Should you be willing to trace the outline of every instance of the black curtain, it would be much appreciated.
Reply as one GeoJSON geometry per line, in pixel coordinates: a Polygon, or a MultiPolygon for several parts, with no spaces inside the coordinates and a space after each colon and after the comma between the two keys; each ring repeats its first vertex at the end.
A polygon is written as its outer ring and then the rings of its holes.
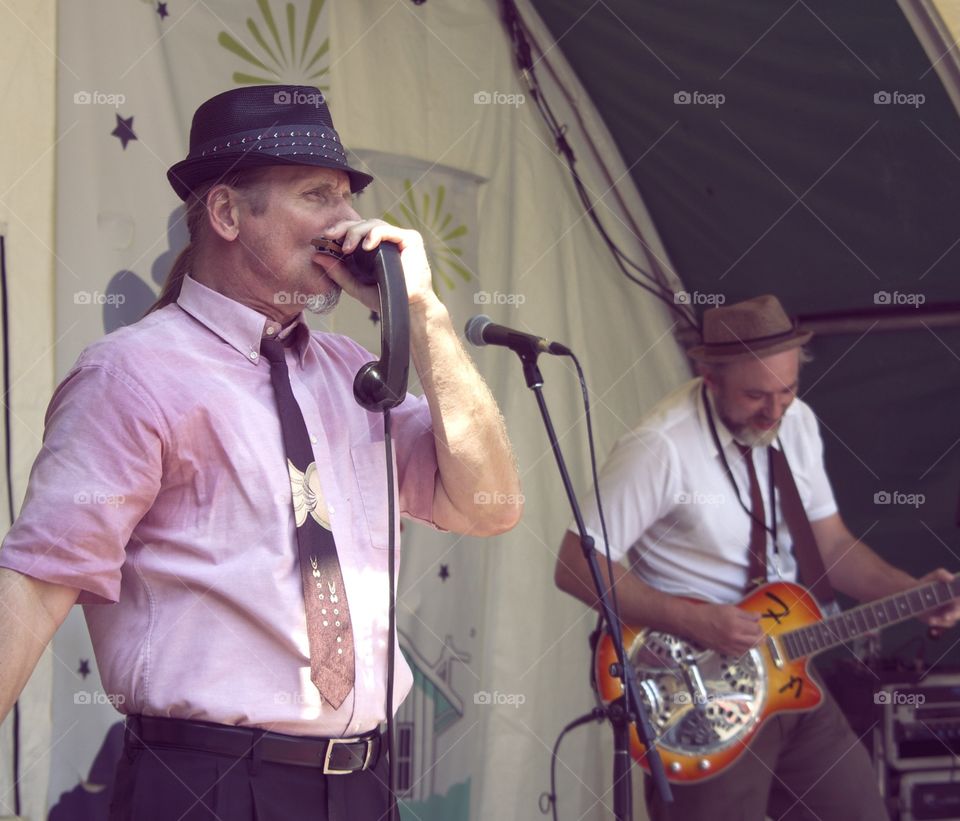
{"type": "MultiPolygon", "coordinates": [[[[612,132],[683,283],[703,303],[719,294],[729,302],[767,292],[777,293],[792,313],[855,312],[898,303],[902,309],[917,310],[960,299],[960,121],[929,60],[896,3],[855,0],[668,0],[533,0],[612,132]]],[[[828,468],[846,524],[888,560],[918,575],[940,564],[960,571],[960,532],[955,524],[960,478],[960,328],[923,328],[905,332],[818,336],[810,346],[816,360],[804,368],[801,393],[821,418],[828,468]]],[[[922,629],[914,623],[891,631],[884,637],[887,653],[913,656],[922,629]]],[[[960,663],[959,629],[926,649],[928,660],[960,663]]]]}

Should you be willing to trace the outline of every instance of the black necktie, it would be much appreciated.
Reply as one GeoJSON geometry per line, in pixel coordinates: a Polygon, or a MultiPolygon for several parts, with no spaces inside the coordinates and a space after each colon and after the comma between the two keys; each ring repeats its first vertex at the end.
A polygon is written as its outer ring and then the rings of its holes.
{"type": "Polygon", "coordinates": [[[277,403],[292,492],[311,661],[311,679],[324,699],[338,709],[353,687],[355,677],[354,642],[348,604],[335,542],[327,515],[310,439],[302,414],[291,389],[283,345],[280,341],[263,339],[260,350],[271,364],[271,380],[277,403]]]}

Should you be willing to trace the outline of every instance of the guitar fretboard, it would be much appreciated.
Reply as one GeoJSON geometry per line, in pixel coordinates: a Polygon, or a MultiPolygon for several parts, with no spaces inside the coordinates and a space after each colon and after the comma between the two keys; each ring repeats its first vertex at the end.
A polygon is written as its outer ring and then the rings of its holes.
{"type": "Polygon", "coordinates": [[[960,577],[955,577],[951,582],[936,581],[852,609],[810,625],[780,634],[779,640],[791,660],[813,655],[869,633],[874,632],[937,608],[960,596],[960,577]]]}

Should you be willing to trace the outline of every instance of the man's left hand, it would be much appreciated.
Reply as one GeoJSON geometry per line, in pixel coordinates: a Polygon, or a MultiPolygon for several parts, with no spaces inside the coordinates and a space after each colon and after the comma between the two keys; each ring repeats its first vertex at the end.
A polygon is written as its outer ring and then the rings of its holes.
{"type": "MultiPolygon", "coordinates": [[[[359,246],[371,251],[384,241],[394,242],[399,246],[409,303],[412,305],[435,297],[432,286],[432,279],[422,237],[417,231],[399,228],[377,218],[359,221],[344,221],[333,226],[324,235],[330,238],[342,240],[342,250],[345,255],[351,253],[359,246]]],[[[376,286],[361,285],[350,273],[344,265],[333,266],[328,275],[347,293],[373,311],[380,311],[379,293],[376,286]]]]}
{"type": "MultiPolygon", "coordinates": [[[[960,618],[960,600],[956,600],[918,618],[922,621],[935,629],[945,630],[954,626],[960,618]]],[[[955,575],[943,568],[938,568],[917,580],[922,583],[935,581],[952,582],[955,575]]]]}

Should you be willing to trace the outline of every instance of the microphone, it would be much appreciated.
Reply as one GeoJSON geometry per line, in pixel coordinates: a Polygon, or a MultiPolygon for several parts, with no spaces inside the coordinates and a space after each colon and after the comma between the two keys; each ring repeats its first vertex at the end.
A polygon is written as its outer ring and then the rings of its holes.
{"type": "Polygon", "coordinates": [[[468,340],[476,346],[493,345],[507,347],[521,355],[536,355],[542,353],[557,355],[568,355],[572,352],[563,344],[549,341],[541,337],[511,329],[493,322],[488,316],[481,314],[472,317],[466,322],[465,333],[468,340]]]}

